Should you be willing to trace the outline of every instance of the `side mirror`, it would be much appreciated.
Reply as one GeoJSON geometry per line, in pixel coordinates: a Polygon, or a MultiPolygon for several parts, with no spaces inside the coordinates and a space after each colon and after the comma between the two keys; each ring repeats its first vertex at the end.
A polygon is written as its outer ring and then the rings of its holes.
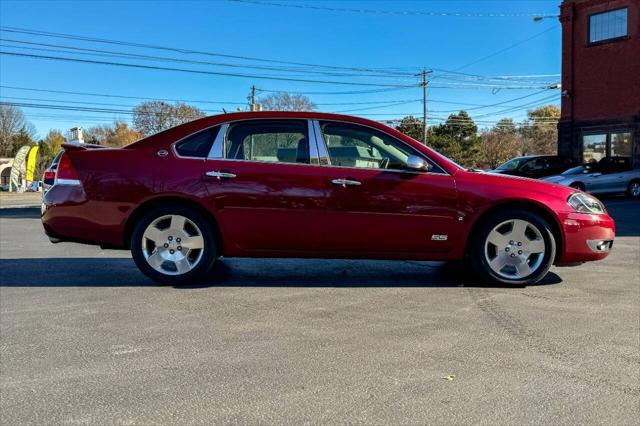
{"type": "Polygon", "coordinates": [[[410,155],[407,159],[407,168],[411,169],[412,170],[417,170],[428,171],[429,169],[429,164],[421,158],[416,155],[410,155]]]}
{"type": "Polygon", "coordinates": [[[409,155],[407,159],[406,164],[407,168],[414,170],[417,170],[428,171],[430,168],[429,164],[423,159],[420,157],[413,155],[409,155]]]}

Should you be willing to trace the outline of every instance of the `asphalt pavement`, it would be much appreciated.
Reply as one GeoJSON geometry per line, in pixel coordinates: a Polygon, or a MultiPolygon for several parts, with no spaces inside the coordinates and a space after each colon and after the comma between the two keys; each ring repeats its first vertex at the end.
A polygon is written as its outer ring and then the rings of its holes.
{"type": "Polygon", "coordinates": [[[535,423],[594,424],[635,424],[640,416],[640,202],[614,198],[606,202],[619,227],[612,253],[606,260],[570,268],[553,268],[541,285],[520,288],[494,287],[466,280],[457,264],[405,261],[281,260],[224,259],[217,267],[217,274],[203,284],[181,287],[156,286],[138,271],[128,253],[75,244],[51,244],[42,232],[38,209],[1,209],[0,219],[0,424],[89,424],[262,423],[526,424],[535,423]]]}

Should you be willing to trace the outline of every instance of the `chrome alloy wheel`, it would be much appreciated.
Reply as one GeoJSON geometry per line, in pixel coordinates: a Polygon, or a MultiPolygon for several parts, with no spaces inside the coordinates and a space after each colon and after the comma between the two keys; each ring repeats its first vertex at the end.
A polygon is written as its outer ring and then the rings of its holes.
{"type": "Polygon", "coordinates": [[[632,182],[629,187],[629,192],[631,196],[635,198],[640,197],[640,182],[632,182]]]}
{"type": "Polygon", "coordinates": [[[534,224],[522,219],[512,219],[503,222],[494,227],[485,240],[484,249],[484,254],[489,266],[493,272],[503,278],[510,279],[522,279],[536,272],[543,262],[545,251],[545,242],[541,232],[534,224]]]}
{"type": "Polygon", "coordinates": [[[180,275],[191,271],[201,260],[204,250],[204,240],[201,231],[194,222],[181,215],[166,215],[158,218],[148,225],[143,234],[142,241],[142,250],[144,257],[149,265],[158,272],[168,275],[180,275]]]}

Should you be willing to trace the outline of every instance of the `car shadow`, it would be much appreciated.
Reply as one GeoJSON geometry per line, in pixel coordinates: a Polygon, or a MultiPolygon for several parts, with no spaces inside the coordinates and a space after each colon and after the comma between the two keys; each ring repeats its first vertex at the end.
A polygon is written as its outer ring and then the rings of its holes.
{"type": "MultiPolygon", "coordinates": [[[[174,287],[183,290],[217,287],[328,288],[455,287],[496,287],[495,283],[482,283],[466,274],[458,262],[381,261],[365,260],[272,259],[235,259],[218,260],[211,274],[203,280],[174,287]]],[[[130,258],[27,258],[23,259],[0,259],[0,269],[3,273],[0,279],[0,287],[134,287],[157,286],[154,282],[142,275],[130,258]]],[[[557,274],[549,273],[539,285],[559,284],[563,281],[557,274]]]]}
{"type": "Polygon", "coordinates": [[[616,226],[616,237],[635,237],[640,236],[640,200],[633,200],[621,197],[608,196],[600,198],[604,203],[610,216],[614,219],[616,226]]]}

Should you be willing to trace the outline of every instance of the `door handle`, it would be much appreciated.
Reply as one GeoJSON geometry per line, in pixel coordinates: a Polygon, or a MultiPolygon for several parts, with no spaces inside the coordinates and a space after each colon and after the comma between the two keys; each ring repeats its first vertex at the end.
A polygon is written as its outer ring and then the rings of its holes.
{"type": "Polygon", "coordinates": [[[219,179],[231,179],[236,178],[236,174],[231,173],[227,172],[217,171],[208,171],[207,173],[206,171],[206,176],[211,177],[216,177],[219,179]]]}
{"type": "Polygon", "coordinates": [[[353,180],[347,179],[333,179],[331,182],[336,185],[339,185],[344,187],[351,186],[360,186],[361,182],[353,180]]]}

